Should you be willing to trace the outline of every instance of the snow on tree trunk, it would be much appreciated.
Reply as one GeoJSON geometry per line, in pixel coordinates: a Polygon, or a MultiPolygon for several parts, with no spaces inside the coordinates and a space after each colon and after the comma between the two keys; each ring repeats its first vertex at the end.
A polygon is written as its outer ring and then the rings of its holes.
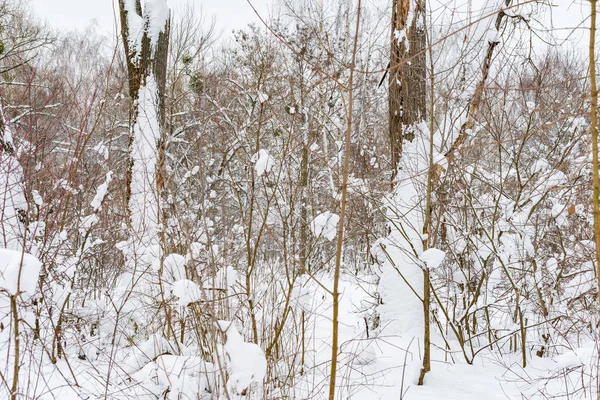
{"type": "Polygon", "coordinates": [[[130,126],[131,144],[130,152],[131,164],[129,190],[129,209],[131,216],[132,232],[129,259],[134,265],[144,256],[146,263],[159,255],[160,235],[160,192],[159,183],[160,170],[159,153],[161,139],[162,119],[161,89],[164,85],[163,74],[156,65],[163,65],[159,58],[167,56],[162,54],[165,48],[158,51],[162,40],[167,40],[169,11],[166,0],[146,0],[143,5],[140,0],[119,0],[122,29],[122,37],[127,57],[130,91],[132,103],[130,126]]]}
{"type": "Polygon", "coordinates": [[[423,252],[423,238],[424,210],[427,182],[428,158],[428,145],[419,132],[412,142],[405,142],[400,166],[396,177],[397,183],[391,196],[387,201],[387,213],[389,233],[387,237],[379,240],[374,247],[374,253],[381,264],[382,271],[380,276],[379,291],[383,303],[379,308],[381,319],[387,324],[385,330],[387,334],[409,337],[422,337],[424,328],[423,319],[423,262],[418,259],[423,252]]]}
{"type": "Polygon", "coordinates": [[[425,118],[426,108],[426,58],[424,49],[426,48],[426,37],[422,19],[425,12],[425,2],[421,0],[393,0],[392,5],[392,28],[390,44],[389,87],[388,103],[389,123],[389,133],[391,148],[391,158],[393,171],[392,180],[393,182],[402,154],[402,148],[405,141],[410,140],[413,136],[412,128],[425,118]]]}
{"type": "Polygon", "coordinates": [[[159,198],[156,187],[157,144],[160,137],[160,130],[157,109],[157,86],[152,76],[147,78],[146,85],[140,88],[139,97],[135,105],[138,111],[136,121],[132,129],[131,159],[132,163],[129,206],[133,231],[136,236],[134,240],[136,250],[156,248],[159,244],[158,238],[159,224],[158,206],[159,198]]]}
{"type": "Polygon", "coordinates": [[[26,231],[24,220],[28,207],[24,192],[22,181],[23,177],[23,172],[22,167],[13,153],[14,145],[10,128],[4,118],[4,113],[0,104],[0,247],[15,250],[22,250],[23,248],[26,231]]]}
{"type": "Polygon", "coordinates": [[[161,195],[164,179],[165,142],[164,133],[164,104],[163,98],[168,46],[169,12],[166,0],[119,0],[122,39],[126,54],[131,101],[130,118],[130,163],[128,193],[128,203],[131,224],[129,240],[118,245],[125,255],[125,272],[120,277],[113,294],[118,304],[127,305],[124,310],[135,323],[149,332],[164,330],[167,337],[172,327],[164,296],[168,289],[164,287],[161,279],[164,251],[161,210],[161,195]],[[156,306],[158,300],[164,307],[161,325],[152,325],[153,317],[142,316],[138,310],[156,306]]]}

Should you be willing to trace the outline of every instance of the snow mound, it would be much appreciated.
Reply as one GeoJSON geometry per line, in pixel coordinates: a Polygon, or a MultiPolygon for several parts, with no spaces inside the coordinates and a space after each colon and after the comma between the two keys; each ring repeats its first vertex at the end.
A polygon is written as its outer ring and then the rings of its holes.
{"type": "Polygon", "coordinates": [[[148,340],[134,347],[128,357],[124,360],[123,369],[126,373],[132,373],[138,371],[148,363],[155,359],[160,355],[175,352],[171,345],[161,334],[156,333],[149,336],[148,340]]]}
{"type": "Polygon", "coordinates": [[[33,295],[36,289],[42,264],[35,256],[24,252],[6,249],[0,249],[0,289],[6,290],[11,295],[15,295],[19,293],[25,293],[30,296],[33,295]]]}
{"type": "Polygon", "coordinates": [[[179,298],[178,303],[181,307],[185,307],[192,303],[201,299],[201,291],[199,286],[194,282],[188,279],[176,280],[172,285],[171,290],[173,295],[179,298]]]}
{"type": "Polygon", "coordinates": [[[435,248],[431,248],[426,250],[421,254],[419,258],[426,263],[428,267],[434,269],[438,267],[443,261],[446,253],[443,251],[435,248]]]}
{"type": "Polygon", "coordinates": [[[226,357],[226,361],[229,372],[229,378],[226,385],[235,393],[239,395],[245,394],[252,383],[256,383],[261,384],[266,374],[267,367],[267,363],[265,355],[262,349],[257,344],[245,342],[232,322],[220,320],[216,324],[224,333],[226,337],[226,341],[223,347],[226,357]]]}
{"type": "Polygon", "coordinates": [[[165,257],[163,264],[163,269],[164,279],[170,282],[174,282],[182,280],[186,280],[186,274],[185,267],[186,261],[185,257],[178,254],[173,253],[165,257]]]}
{"type": "Polygon", "coordinates": [[[154,362],[148,363],[143,369],[131,376],[139,383],[140,392],[137,398],[163,398],[168,400],[183,399],[199,399],[214,398],[210,395],[218,388],[218,377],[214,367],[211,363],[203,361],[200,357],[187,356],[160,355],[154,362]],[[148,396],[150,391],[154,396],[148,396]]]}

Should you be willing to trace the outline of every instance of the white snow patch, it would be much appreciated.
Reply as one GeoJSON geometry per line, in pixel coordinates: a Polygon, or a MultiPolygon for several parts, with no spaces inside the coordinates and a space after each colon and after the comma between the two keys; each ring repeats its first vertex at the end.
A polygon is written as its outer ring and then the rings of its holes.
{"type": "Polygon", "coordinates": [[[314,236],[318,238],[318,237],[323,236],[329,241],[333,240],[336,236],[337,232],[337,225],[339,221],[339,217],[337,214],[327,211],[316,216],[310,224],[310,229],[314,236]]]}
{"type": "Polygon", "coordinates": [[[109,153],[108,148],[102,141],[95,146],[91,149],[93,150],[103,157],[107,161],[109,157],[109,153]]]}
{"type": "Polygon", "coordinates": [[[444,251],[434,248],[429,248],[422,253],[419,258],[426,263],[428,267],[434,269],[438,267],[443,262],[446,253],[444,251]]]}
{"type": "Polygon", "coordinates": [[[0,249],[0,288],[8,291],[11,295],[15,295],[20,292],[25,293],[30,296],[33,295],[36,289],[42,264],[35,256],[24,252],[6,249],[0,249]]]}
{"type": "Polygon", "coordinates": [[[267,101],[268,101],[269,97],[268,95],[264,93],[259,91],[258,94],[258,100],[261,104],[267,101]]]}
{"type": "Polygon", "coordinates": [[[128,36],[128,42],[129,48],[131,53],[139,54],[141,47],[141,43],[145,24],[144,20],[141,16],[137,14],[136,9],[136,0],[124,0],[124,7],[127,12],[128,36]]]}
{"type": "Polygon", "coordinates": [[[166,0],[146,0],[144,6],[144,13],[148,22],[148,29],[147,27],[148,36],[155,47],[158,42],[159,34],[164,31],[169,17],[169,9],[166,0]]]}
{"type": "Polygon", "coordinates": [[[188,279],[184,279],[173,282],[171,287],[171,291],[174,296],[178,297],[178,303],[181,307],[185,307],[190,304],[201,299],[201,290],[199,286],[194,282],[188,279]]]}
{"type": "MultiPolygon", "coordinates": [[[[166,256],[163,263],[163,275],[164,279],[168,282],[174,282],[182,280],[186,280],[186,273],[185,268],[186,260],[184,256],[177,254],[171,254],[166,256]]],[[[159,262],[155,261],[157,264],[159,262]]]]}
{"type": "Polygon", "coordinates": [[[264,149],[260,149],[259,152],[252,157],[251,161],[255,163],[254,169],[259,177],[265,173],[269,173],[274,165],[275,161],[273,157],[264,149]]]}
{"type": "Polygon", "coordinates": [[[40,194],[37,190],[32,190],[32,196],[35,204],[39,207],[41,207],[43,204],[43,200],[40,194]]]}
{"type": "Polygon", "coordinates": [[[245,342],[232,322],[222,320],[217,322],[218,327],[226,334],[226,341],[222,348],[227,356],[227,366],[230,373],[227,385],[233,392],[239,395],[243,392],[253,383],[262,384],[264,378],[266,374],[267,364],[266,358],[262,349],[257,344],[245,342]]]}
{"type": "Polygon", "coordinates": [[[109,171],[106,175],[106,181],[100,185],[97,189],[96,195],[90,204],[94,212],[99,210],[106,195],[108,190],[108,186],[112,180],[113,171],[109,171]]]}

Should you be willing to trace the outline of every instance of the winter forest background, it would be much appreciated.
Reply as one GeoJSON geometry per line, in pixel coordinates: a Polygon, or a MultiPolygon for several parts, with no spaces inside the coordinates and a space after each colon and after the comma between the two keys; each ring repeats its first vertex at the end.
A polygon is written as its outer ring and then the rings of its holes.
{"type": "Polygon", "coordinates": [[[171,11],[167,0],[115,0],[117,27],[113,37],[88,31],[55,31],[32,16],[28,0],[0,0],[0,399],[491,399],[591,399],[600,397],[599,297],[600,219],[595,42],[596,0],[572,2],[582,15],[569,30],[554,29],[552,0],[273,0],[271,10],[258,24],[236,27],[232,40],[224,40],[201,8],[188,5],[171,11]]]}

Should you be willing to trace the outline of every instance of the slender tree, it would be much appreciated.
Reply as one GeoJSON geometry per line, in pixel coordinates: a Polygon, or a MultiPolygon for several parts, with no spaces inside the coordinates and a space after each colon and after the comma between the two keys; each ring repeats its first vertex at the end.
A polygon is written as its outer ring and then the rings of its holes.
{"type": "Polygon", "coordinates": [[[350,162],[351,138],[353,127],[353,89],[355,68],[361,13],[361,1],[358,0],[354,40],[350,66],[350,73],[348,81],[348,102],[346,108],[347,112],[346,119],[347,124],[344,141],[344,150],[343,169],[341,179],[341,207],[339,223],[337,229],[337,238],[332,297],[333,297],[332,335],[331,356],[331,365],[329,387],[329,400],[335,399],[339,332],[339,284],[341,272],[341,266],[343,255],[344,229],[346,214],[349,170],[350,162]]]}
{"type": "Polygon", "coordinates": [[[596,249],[596,259],[598,297],[600,301],[600,182],[598,152],[598,134],[597,119],[598,97],[598,92],[596,80],[595,61],[595,44],[597,9],[597,0],[590,0],[591,10],[590,40],[589,45],[589,66],[591,97],[590,120],[590,128],[592,143],[593,197],[594,234],[596,249]]]}

